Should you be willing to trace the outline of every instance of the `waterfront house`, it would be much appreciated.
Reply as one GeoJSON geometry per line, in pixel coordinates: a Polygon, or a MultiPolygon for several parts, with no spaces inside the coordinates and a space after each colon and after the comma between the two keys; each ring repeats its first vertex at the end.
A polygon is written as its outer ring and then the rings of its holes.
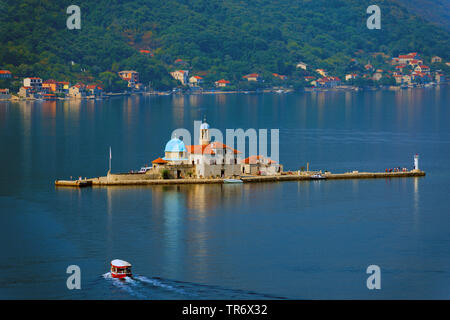
{"type": "Polygon", "coordinates": [[[203,83],[203,78],[199,76],[193,76],[189,78],[189,84],[192,86],[196,87],[203,83]]]}
{"type": "Polygon", "coordinates": [[[8,70],[0,70],[0,78],[11,78],[12,75],[10,71],[8,70]]]}
{"type": "Polygon", "coordinates": [[[182,85],[186,85],[188,84],[188,80],[189,70],[177,70],[170,73],[173,78],[181,82],[182,85]]]}
{"type": "Polygon", "coordinates": [[[118,72],[119,77],[123,80],[128,82],[128,87],[134,89],[139,89],[140,86],[139,81],[139,74],[137,71],[129,70],[126,70],[118,72]]]}
{"type": "Polygon", "coordinates": [[[35,98],[35,90],[33,87],[29,86],[27,87],[23,86],[19,89],[18,96],[21,98],[35,98]]]}
{"type": "Polygon", "coordinates": [[[260,155],[253,155],[241,161],[242,165],[242,173],[252,175],[273,175],[280,174],[282,170],[282,166],[275,161],[267,157],[260,155]]]}
{"type": "Polygon", "coordinates": [[[79,83],[69,88],[69,96],[73,98],[82,98],[86,97],[86,88],[84,84],[79,83]]]}
{"type": "Polygon", "coordinates": [[[300,69],[307,70],[307,66],[308,66],[306,63],[300,62],[296,65],[297,70],[298,69],[300,69]]]}
{"type": "Polygon", "coordinates": [[[57,87],[59,91],[58,92],[67,94],[69,92],[70,84],[69,82],[65,81],[58,81],[57,84],[58,85],[57,87]]]}
{"type": "Polygon", "coordinates": [[[338,77],[323,77],[310,83],[319,88],[333,88],[339,85],[340,85],[341,81],[338,77]]]}
{"type": "Polygon", "coordinates": [[[4,89],[0,89],[0,100],[6,100],[10,98],[10,93],[8,88],[4,89]]]}
{"type": "Polygon", "coordinates": [[[32,87],[36,92],[40,92],[42,88],[42,79],[37,77],[28,77],[23,79],[23,86],[26,87],[32,87]]]}
{"type": "Polygon", "coordinates": [[[262,80],[261,76],[257,73],[253,73],[245,75],[244,74],[243,78],[250,82],[250,81],[254,81],[258,82],[262,80]]]}
{"type": "Polygon", "coordinates": [[[225,87],[229,85],[230,83],[230,81],[223,79],[216,81],[215,84],[216,87],[225,87]]]}
{"type": "Polygon", "coordinates": [[[59,91],[60,87],[60,85],[57,81],[50,79],[51,80],[47,80],[43,81],[42,86],[42,88],[44,88],[48,89],[49,92],[55,92],[59,91]]]}
{"type": "Polygon", "coordinates": [[[102,96],[103,92],[103,88],[100,86],[95,84],[91,84],[91,85],[86,86],[86,94],[91,96],[100,97],[102,96]]]}

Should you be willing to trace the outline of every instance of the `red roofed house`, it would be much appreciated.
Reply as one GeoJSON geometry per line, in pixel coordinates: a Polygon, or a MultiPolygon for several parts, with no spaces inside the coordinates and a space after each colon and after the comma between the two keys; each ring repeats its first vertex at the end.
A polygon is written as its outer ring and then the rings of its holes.
{"type": "Polygon", "coordinates": [[[36,92],[34,88],[29,86],[27,87],[22,86],[19,90],[18,95],[19,97],[24,98],[34,98],[36,92]]]}
{"type": "Polygon", "coordinates": [[[86,91],[88,95],[99,97],[102,96],[103,92],[103,88],[100,86],[95,84],[91,84],[91,85],[86,86],[86,91]]]}
{"type": "Polygon", "coordinates": [[[188,83],[188,79],[189,71],[187,70],[177,70],[170,73],[173,78],[179,81],[184,85],[187,85],[188,83]]]}
{"type": "Polygon", "coordinates": [[[420,56],[416,53],[410,53],[406,55],[399,55],[398,58],[393,58],[396,63],[403,64],[408,64],[413,60],[420,60],[420,56]]]}
{"type": "Polygon", "coordinates": [[[430,72],[430,68],[428,66],[422,65],[418,65],[414,70],[414,71],[419,72],[428,73],[430,72]]]}
{"type": "Polygon", "coordinates": [[[217,87],[225,87],[230,84],[230,81],[222,79],[217,81],[216,80],[215,85],[217,87]]]}
{"type": "Polygon", "coordinates": [[[157,168],[165,165],[169,162],[165,160],[162,159],[162,158],[158,158],[154,160],[153,159],[152,164],[153,168],[157,168]]]}
{"type": "Polygon", "coordinates": [[[411,66],[422,65],[423,63],[423,61],[421,60],[413,59],[409,61],[409,63],[411,66]]]}
{"type": "Polygon", "coordinates": [[[324,77],[317,80],[311,82],[313,85],[319,88],[332,88],[337,86],[340,85],[341,81],[338,77],[324,77]]]}
{"type": "Polygon", "coordinates": [[[442,58],[438,56],[433,56],[431,59],[431,63],[440,63],[442,62],[442,58]]]}
{"type": "Polygon", "coordinates": [[[69,96],[73,98],[84,98],[86,95],[86,87],[84,84],[80,83],[70,87],[69,90],[69,96]]]}
{"type": "Polygon", "coordinates": [[[0,78],[11,78],[12,75],[10,71],[8,70],[0,70],[0,78]]]}
{"type": "Polygon", "coordinates": [[[42,84],[42,88],[47,88],[49,92],[57,92],[59,87],[58,83],[54,80],[50,79],[51,80],[45,80],[42,84]]]}
{"type": "Polygon", "coordinates": [[[142,49],[138,51],[140,52],[140,53],[145,55],[149,55],[153,57],[154,55],[150,50],[146,49],[142,49]]]}
{"type": "Polygon", "coordinates": [[[242,77],[248,81],[260,81],[262,80],[261,76],[257,73],[251,73],[253,74],[248,74],[242,77]]]}
{"type": "Polygon", "coordinates": [[[280,174],[282,170],[282,166],[278,164],[274,161],[267,157],[260,155],[253,155],[241,161],[242,165],[242,173],[252,175],[273,175],[280,174]]]}
{"type": "Polygon", "coordinates": [[[134,89],[139,89],[140,86],[139,81],[139,74],[137,71],[129,70],[126,70],[118,72],[118,74],[122,80],[124,80],[128,82],[128,87],[134,89]]]}
{"type": "Polygon", "coordinates": [[[199,76],[192,76],[191,78],[190,76],[189,83],[190,85],[196,87],[200,85],[202,82],[203,84],[203,78],[199,76]]]}
{"type": "Polygon", "coordinates": [[[287,76],[278,74],[277,73],[273,73],[272,75],[277,78],[281,79],[282,80],[286,80],[287,78],[287,76]]]}

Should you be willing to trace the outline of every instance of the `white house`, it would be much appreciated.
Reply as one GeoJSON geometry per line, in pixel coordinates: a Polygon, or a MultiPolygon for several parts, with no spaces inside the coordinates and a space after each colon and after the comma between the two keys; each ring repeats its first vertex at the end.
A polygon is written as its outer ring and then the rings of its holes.
{"type": "Polygon", "coordinates": [[[28,77],[23,79],[23,86],[26,87],[32,87],[34,90],[39,91],[41,90],[42,86],[42,80],[41,78],[33,77],[28,77]]]}
{"type": "Polygon", "coordinates": [[[177,70],[170,73],[173,78],[179,81],[184,85],[186,85],[188,84],[188,80],[189,70],[177,70]]]}
{"type": "Polygon", "coordinates": [[[189,84],[192,86],[198,86],[203,83],[203,78],[199,76],[193,76],[189,78],[189,84]]]}

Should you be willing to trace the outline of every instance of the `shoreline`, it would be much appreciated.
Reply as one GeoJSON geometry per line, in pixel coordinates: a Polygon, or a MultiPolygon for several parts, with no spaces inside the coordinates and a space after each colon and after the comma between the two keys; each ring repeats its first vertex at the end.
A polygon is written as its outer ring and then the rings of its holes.
{"type": "MultiPolygon", "coordinates": [[[[329,172],[322,174],[323,179],[314,179],[315,172],[298,173],[270,176],[243,176],[238,178],[244,183],[284,182],[285,181],[315,181],[361,179],[399,178],[424,177],[426,173],[420,170],[414,170],[403,172],[350,172],[333,174],[329,172]]],[[[107,176],[102,177],[92,178],[82,180],[56,180],[54,183],[56,187],[74,187],[76,188],[98,186],[137,186],[160,185],[205,184],[224,184],[225,178],[207,179],[192,178],[190,179],[143,179],[114,181],[110,181],[107,176]]]]}
{"type": "Polygon", "coordinates": [[[264,89],[253,91],[241,91],[237,90],[227,91],[210,91],[178,93],[160,91],[150,92],[136,92],[114,93],[106,93],[100,97],[93,97],[91,96],[79,98],[69,97],[59,97],[51,99],[21,98],[16,96],[6,99],[0,99],[0,102],[35,101],[71,101],[94,100],[102,100],[115,97],[143,95],[148,96],[165,96],[204,95],[227,94],[262,94],[266,93],[281,94],[295,93],[318,92],[351,92],[386,91],[400,91],[414,89],[429,89],[447,85],[450,83],[443,83],[425,87],[427,86],[419,86],[403,87],[399,86],[377,87],[365,87],[363,88],[351,86],[341,86],[333,88],[312,88],[306,87],[302,90],[294,91],[296,90],[290,88],[276,89],[264,89]]]}

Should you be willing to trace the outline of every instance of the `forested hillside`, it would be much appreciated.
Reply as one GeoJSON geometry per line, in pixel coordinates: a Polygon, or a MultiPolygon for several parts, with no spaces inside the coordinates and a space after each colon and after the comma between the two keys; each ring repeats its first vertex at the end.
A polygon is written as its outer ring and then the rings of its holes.
{"type": "Polygon", "coordinates": [[[450,30],[450,0],[396,0],[401,3],[406,7],[412,12],[427,19],[428,20],[444,27],[448,30],[450,30]]]}
{"type": "Polygon", "coordinates": [[[0,0],[0,68],[10,69],[15,76],[39,76],[46,79],[112,82],[117,71],[124,69],[139,70],[142,82],[147,83],[151,81],[154,88],[168,88],[176,84],[167,72],[177,67],[173,62],[177,59],[182,59],[188,63],[186,67],[210,80],[224,78],[234,81],[251,72],[289,74],[295,73],[295,64],[300,61],[306,62],[312,67],[319,67],[341,76],[348,68],[349,60],[357,55],[361,59],[369,58],[371,52],[383,52],[389,55],[418,51],[426,58],[436,54],[448,60],[450,51],[449,32],[439,28],[414,15],[395,1],[382,0],[377,1],[382,13],[382,30],[368,30],[366,26],[366,8],[373,2],[364,0],[262,0],[245,1],[233,0],[142,0],[125,1],[111,0],[28,0],[8,1],[0,0]],[[81,9],[81,30],[67,30],[66,25],[66,7],[76,3],[81,9]],[[149,49],[153,55],[139,53],[139,49],[149,49]]]}

